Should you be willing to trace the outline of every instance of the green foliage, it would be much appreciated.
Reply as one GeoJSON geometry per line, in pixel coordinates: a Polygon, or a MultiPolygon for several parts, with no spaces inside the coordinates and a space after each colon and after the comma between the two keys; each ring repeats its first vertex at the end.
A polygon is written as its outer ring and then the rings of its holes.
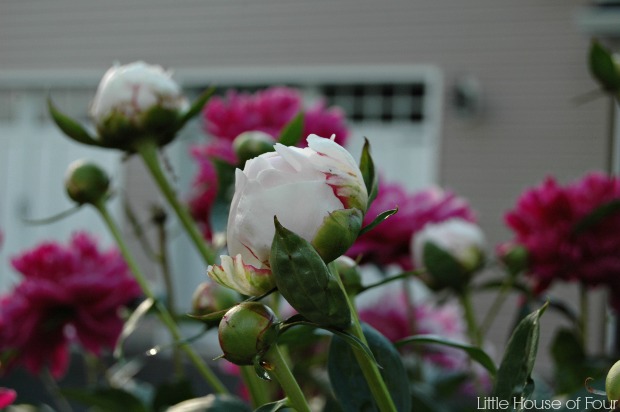
{"type": "Polygon", "coordinates": [[[61,389],[61,393],[67,398],[91,407],[96,411],[101,412],[116,412],[120,411],[127,412],[149,412],[148,408],[137,397],[130,393],[120,389],[110,388],[100,388],[92,390],[88,389],[67,388],[61,389]]]}
{"type": "Polygon", "coordinates": [[[512,402],[512,398],[522,396],[527,398],[532,388],[533,382],[531,375],[534,365],[537,353],[540,328],[540,318],[547,307],[547,303],[539,309],[526,316],[517,326],[513,332],[509,341],[497,374],[496,382],[492,394],[500,399],[512,402]]]}
{"type": "Polygon", "coordinates": [[[321,257],[309,242],[282,226],[275,217],[275,231],[270,258],[270,264],[279,291],[286,300],[302,315],[309,320],[320,325],[343,329],[351,324],[351,314],[345,294],[340,288],[338,281],[329,270],[321,257]]]}
{"type": "MultiPolygon", "coordinates": [[[[342,339],[334,337],[330,346],[328,362],[328,371],[334,394],[339,401],[343,412],[375,411],[377,408],[369,387],[364,378],[362,371],[355,358],[354,349],[342,339]]],[[[409,381],[399,353],[388,339],[367,324],[363,324],[362,328],[370,349],[380,367],[380,372],[399,412],[407,412],[411,410],[411,396],[409,390],[409,381]]]]}
{"type": "Polygon", "coordinates": [[[302,136],[304,124],[304,112],[300,112],[284,126],[278,138],[278,142],[286,146],[297,146],[304,136],[302,136]]]}
{"type": "Polygon", "coordinates": [[[591,73],[604,89],[611,92],[617,92],[620,88],[620,74],[611,52],[601,45],[598,41],[594,40],[591,45],[589,56],[589,68],[591,73]]]}
{"type": "MultiPolygon", "coordinates": [[[[211,394],[204,397],[196,398],[184,401],[168,408],[166,412],[251,412],[251,409],[246,404],[236,397],[228,395],[215,395],[211,394]]],[[[124,411],[122,408],[117,411],[124,411]]]]}
{"type": "Polygon", "coordinates": [[[168,407],[193,398],[195,397],[195,395],[190,382],[186,379],[176,381],[162,384],[157,387],[152,403],[153,407],[152,408],[154,412],[165,411],[168,407]]]}
{"type": "Polygon", "coordinates": [[[376,198],[378,189],[378,177],[375,170],[375,166],[370,152],[370,145],[369,141],[365,137],[365,142],[362,151],[359,165],[362,175],[368,194],[368,207],[370,207],[371,203],[376,198]]]}

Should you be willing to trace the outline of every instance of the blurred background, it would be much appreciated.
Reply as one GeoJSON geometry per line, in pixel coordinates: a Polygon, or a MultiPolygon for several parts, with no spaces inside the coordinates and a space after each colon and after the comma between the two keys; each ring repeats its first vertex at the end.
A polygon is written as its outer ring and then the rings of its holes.
{"type": "MultiPolygon", "coordinates": [[[[117,187],[128,195],[135,210],[146,210],[159,200],[140,164],[115,153],[78,146],[63,138],[47,116],[46,100],[49,96],[67,113],[87,123],[87,110],[101,76],[114,62],[127,63],[138,60],[171,68],[189,96],[195,96],[209,86],[254,88],[284,84],[299,87],[310,102],[322,96],[346,110],[352,132],[350,149],[357,158],[364,135],[371,140],[377,165],[387,180],[399,181],[412,191],[434,184],[453,190],[472,204],[491,245],[512,238],[503,223],[503,214],[513,206],[519,194],[551,174],[566,183],[592,170],[615,170],[618,162],[609,147],[616,112],[606,97],[590,98],[597,86],[588,73],[587,54],[592,36],[611,43],[620,35],[620,8],[609,2],[538,0],[387,0],[380,2],[365,0],[176,0],[0,0],[0,228],[4,233],[4,243],[0,251],[0,289],[7,291],[17,278],[8,265],[10,256],[45,239],[66,240],[72,231],[83,227],[109,240],[95,214],[86,210],[69,219],[45,226],[27,226],[22,220],[47,217],[72,207],[63,192],[63,175],[69,162],[82,156],[95,160],[113,174],[117,187]]],[[[181,310],[189,307],[189,296],[206,274],[181,236],[171,242],[173,264],[181,276],[177,288],[181,310]]],[[[185,194],[195,169],[188,159],[188,146],[206,138],[197,121],[166,152],[181,197],[185,194]]],[[[591,349],[606,351],[605,301],[603,293],[592,300],[591,349]]],[[[515,313],[506,305],[490,336],[497,347],[503,346],[515,313]]],[[[543,344],[562,319],[550,313],[543,318],[543,344]]],[[[555,287],[552,293],[576,300],[576,292],[569,287],[555,287]]],[[[123,208],[117,199],[113,209],[122,220],[123,208]]],[[[544,370],[547,356],[542,349],[538,367],[544,370]]],[[[489,307],[483,296],[476,302],[479,308],[489,307]]]]}

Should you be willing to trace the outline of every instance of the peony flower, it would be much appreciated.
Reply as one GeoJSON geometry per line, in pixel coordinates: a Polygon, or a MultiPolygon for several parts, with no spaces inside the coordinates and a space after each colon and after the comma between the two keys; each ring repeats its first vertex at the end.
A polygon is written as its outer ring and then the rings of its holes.
{"type": "Polygon", "coordinates": [[[397,184],[380,181],[378,195],[370,207],[364,219],[364,225],[370,224],[380,212],[398,207],[398,212],[372,230],[360,236],[347,253],[352,258],[362,257],[361,263],[373,263],[381,265],[397,264],[408,271],[417,265],[411,259],[411,240],[414,234],[423,228],[426,224],[439,222],[452,218],[460,218],[475,223],[475,215],[466,201],[453,193],[436,187],[431,187],[412,194],[407,193],[403,187],[397,184]]]}
{"type": "Polygon", "coordinates": [[[100,83],[90,110],[90,114],[94,121],[100,134],[100,138],[111,146],[116,146],[126,144],[125,140],[141,138],[145,136],[156,139],[160,145],[170,142],[178,128],[178,120],[189,108],[189,103],[182,93],[180,87],[171,77],[171,73],[164,70],[161,66],[149,65],[140,61],[125,65],[115,65],[106,72],[100,83]]]}
{"type": "Polygon", "coordinates": [[[359,230],[367,204],[368,196],[361,173],[354,159],[344,148],[331,140],[312,135],[307,138],[309,147],[303,149],[275,144],[275,152],[266,153],[247,162],[243,171],[237,169],[235,191],[230,210],[227,229],[227,241],[229,256],[222,256],[222,265],[210,267],[208,273],[213,279],[246,295],[257,295],[268,291],[274,286],[269,261],[272,243],[275,231],[274,220],[275,215],[282,225],[313,244],[321,256],[329,262],[346,251],[359,230]]]}
{"type": "Polygon", "coordinates": [[[12,404],[16,400],[17,396],[16,392],[14,390],[6,388],[1,388],[0,386],[0,408],[4,408],[12,404]]]}
{"type": "Polygon", "coordinates": [[[43,367],[48,367],[55,377],[62,377],[68,365],[70,344],[77,341],[87,351],[97,355],[105,348],[113,348],[124,324],[119,315],[119,309],[141,295],[140,287],[130,275],[127,267],[118,250],[100,251],[94,239],[84,233],[75,234],[67,246],[51,242],[45,243],[14,258],[11,264],[25,277],[11,293],[0,298],[0,352],[9,359],[5,367],[11,368],[16,365],[25,366],[31,373],[38,373],[43,367]]]}
{"type": "MultiPolygon", "coordinates": [[[[304,110],[302,95],[298,90],[286,87],[271,87],[252,94],[238,92],[234,90],[229,90],[225,97],[213,97],[206,106],[203,112],[206,132],[215,138],[232,141],[240,134],[247,131],[261,131],[270,135],[275,138],[279,136],[284,126],[288,124],[300,111],[304,110]]],[[[344,112],[338,108],[325,108],[324,102],[319,102],[305,111],[303,136],[314,134],[321,136],[330,136],[335,134],[337,143],[344,145],[348,136],[344,112]]]]}
{"type": "Polygon", "coordinates": [[[611,289],[612,304],[616,310],[620,309],[620,281],[618,277],[620,270],[620,235],[620,214],[615,213],[605,216],[603,221],[593,224],[583,230],[577,230],[577,225],[600,206],[620,199],[620,179],[600,173],[590,173],[581,179],[562,187],[554,178],[550,177],[538,186],[528,190],[520,196],[515,207],[505,215],[505,222],[515,233],[514,242],[526,248],[528,255],[528,274],[534,279],[536,292],[542,292],[556,280],[576,281],[590,287],[605,285],[611,289]]]}

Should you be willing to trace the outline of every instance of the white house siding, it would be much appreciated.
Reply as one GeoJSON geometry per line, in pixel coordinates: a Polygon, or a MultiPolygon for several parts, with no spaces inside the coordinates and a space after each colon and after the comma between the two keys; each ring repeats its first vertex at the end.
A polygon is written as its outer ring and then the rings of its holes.
{"type": "MultiPolygon", "coordinates": [[[[607,104],[603,99],[577,106],[572,99],[596,87],[587,71],[586,58],[589,39],[577,29],[573,13],[587,1],[549,0],[385,0],[380,2],[364,0],[168,0],[0,0],[0,74],[20,76],[31,71],[54,71],[58,75],[80,73],[94,85],[98,76],[114,61],[127,62],[140,59],[194,73],[204,69],[239,68],[291,66],[394,64],[425,64],[438,66],[444,74],[446,87],[439,182],[471,200],[492,243],[510,237],[502,222],[502,213],[512,206],[521,190],[552,174],[564,181],[578,177],[588,170],[605,168],[607,104]],[[484,111],[475,119],[462,119],[450,107],[450,84],[461,75],[473,75],[480,81],[484,111]]],[[[507,329],[498,328],[494,339],[501,342],[507,329]]],[[[509,326],[509,318],[499,318],[496,324],[509,326]]]]}

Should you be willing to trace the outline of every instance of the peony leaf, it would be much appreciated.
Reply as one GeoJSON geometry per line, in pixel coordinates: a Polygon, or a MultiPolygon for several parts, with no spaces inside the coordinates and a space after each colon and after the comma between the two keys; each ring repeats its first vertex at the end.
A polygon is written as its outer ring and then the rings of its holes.
{"type": "Polygon", "coordinates": [[[359,165],[362,175],[368,194],[368,208],[376,197],[378,188],[378,177],[376,174],[374,163],[370,151],[370,144],[367,138],[365,138],[365,142],[363,147],[359,165]]]}
{"type": "Polygon", "coordinates": [[[441,336],[428,334],[429,335],[416,335],[405,338],[394,343],[397,348],[411,343],[422,344],[429,343],[442,345],[460,349],[466,352],[471,358],[479,363],[494,377],[497,373],[497,369],[495,364],[488,354],[481,349],[477,347],[447,339],[441,336]]]}
{"type": "Polygon", "coordinates": [[[596,226],[605,220],[605,219],[614,215],[620,211],[620,199],[615,199],[599,206],[575,224],[572,231],[572,235],[578,235],[596,226]]]}
{"type": "Polygon", "coordinates": [[[139,306],[135,309],[131,315],[124,324],[123,328],[119,337],[117,341],[116,346],[114,350],[114,358],[121,358],[123,355],[123,345],[127,337],[133,333],[137,327],[139,322],[150,310],[154,306],[155,300],[151,298],[148,298],[141,302],[139,306]]]}
{"type": "Polygon", "coordinates": [[[90,390],[88,389],[68,388],[64,388],[59,391],[67,398],[102,411],[146,412],[148,412],[148,408],[138,398],[132,394],[123,390],[114,388],[102,388],[90,390]]]}
{"type": "Polygon", "coordinates": [[[176,380],[177,381],[163,383],[158,386],[155,392],[152,403],[152,411],[162,411],[171,406],[190,399],[195,398],[195,395],[190,381],[186,379],[176,380]]]}
{"type": "Polygon", "coordinates": [[[190,120],[202,111],[203,108],[215,92],[215,87],[210,87],[205,91],[194,101],[189,109],[178,121],[176,129],[178,131],[190,120]]]}
{"type": "MultiPolygon", "coordinates": [[[[165,412],[251,412],[251,409],[242,401],[238,398],[230,395],[217,395],[211,394],[206,396],[192,399],[184,401],[168,408],[165,412]]],[[[120,411],[125,409],[117,409],[120,411]]]]}
{"type": "Polygon", "coordinates": [[[530,388],[533,382],[531,376],[535,361],[537,352],[540,329],[540,318],[549,304],[545,303],[541,308],[531,313],[522,320],[517,326],[511,336],[497,374],[496,382],[492,394],[502,400],[512,401],[513,397],[521,397],[530,388]]]}
{"type": "Polygon", "coordinates": [[[285,398],[278,401],[274,402],[273,402],[263,405],[254,411],[255,412],[276,412],[281,410],[285,408],[288,408],[292,406],[289,401],[288,398],[285,398]]]}
{"type": "Polygon", "coordinates": [[[368,225],[362,228],[360,232],[359,231],[359,236],[360,236],[369,231],[373,229],[388,218],[398,212],[398,206],[397,208],[388,210],[381,213],[368,225]]]}
{"type": "Polygon", "coordinates": [[[282,144],[286,146],[297,146],[303,137],[302,135],[303,131],[304,123],[304,112],[299,112],[295,117],[284,126],[281,132],[277,141],[282,144]]]}
{"type": "Polygon", "coordinates": [[[620,89],[620,74],[617,66],[611,53],[598,42],[599,41],[594,40],[591,45],[589,53],[589,66],[591,74],[592,74],[605,90],[614,92],[620,89]]]}
{"type": "MultiPolygon", "coordinates": [[[[342,408],[343,412],[372,411],[377,409],[372,393],[355,358],[354,349],[342,339],[334,336],[329,350],[328,365],[328,372],[333,391],[342,408]]],[[[402,363],[400,355],[388,339],[367,324],[362,324],[362,328],[370,349],[381,368],[380,372],[398,411],[405,412],[411,411],[411,396],[409,388],[409,380],[405,369],[402,363]]]]}
{"type": "Polygon", "coordinates": [[[96,146],[100,146],[102,145],[85,130],[79,123],[63,113],[55,107],[50,97],[48,100],[48,110],[54,122],[64,134],[74,141],[87,145],[96,146]]]}
{"type": "Polygon", "coordinates": [[[334,276],[329,270],[322,258],[310,243],[293,232],[283,227],[274,216],[275,230],[269,262],[279,291],[292,307],[309,320],[320,325],[343,329],[350,325],[351,315],[347,299],[334,276]]]}

